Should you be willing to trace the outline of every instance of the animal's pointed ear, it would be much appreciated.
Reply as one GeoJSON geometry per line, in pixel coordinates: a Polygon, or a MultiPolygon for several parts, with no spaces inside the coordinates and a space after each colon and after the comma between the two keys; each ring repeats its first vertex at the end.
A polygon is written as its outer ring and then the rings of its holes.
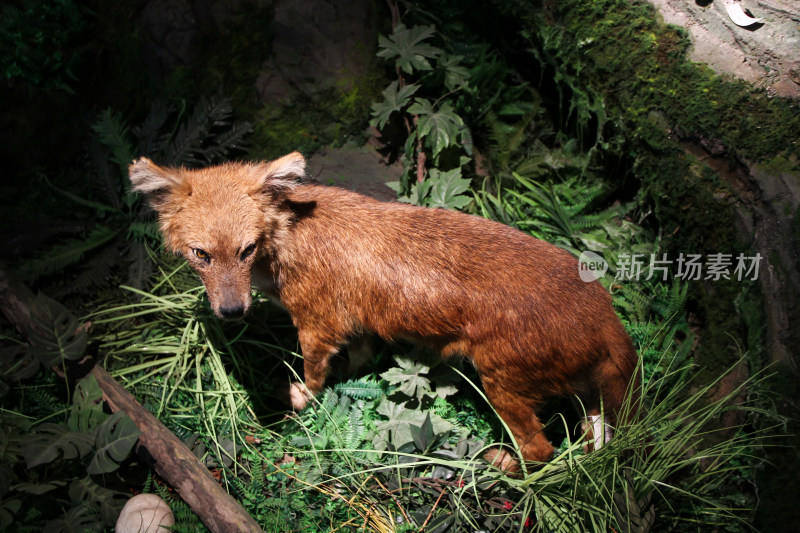
{"type": "Polygon", "coordinates": [[[129,168],[129,176],[133,191],[142,193],[150,206],[157,211],[162,211],[167,201],[168,196],[178,188],[182,183],[181,175],[176,170],[160,167],[147,158],[143,157],[132,162],[129,168]]]}
{"type": "Polygon", "coordinates": [[[258,187],[260,192],[266,193],[276,197],[281,196],[295,187],[305,176],[305,169],[306,163],[303,155],[298,152],[293,152],[276,160],[258,165],[257,164],[256,170],[258,177],[258,187]]]}

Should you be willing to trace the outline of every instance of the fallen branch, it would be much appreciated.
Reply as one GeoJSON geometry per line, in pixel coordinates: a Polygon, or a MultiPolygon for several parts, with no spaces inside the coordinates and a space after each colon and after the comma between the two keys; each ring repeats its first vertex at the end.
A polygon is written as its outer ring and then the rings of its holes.
{"type": "MultiPolygon", "coordinates": [[[[89,371],[97,380],[112,411],[124,411],[137,425],[141,432],[138,445],[144,448],[155,461],[154,469],[165,481],[171,485],[212,532],[262,532],[261,528],[218,483],[208,470],[180,440],[134,399],[132,395],[119,384],[102,368],[95,366],[89,371]]],[[[0,310],[26,339],[32,327],[31,314],[34,297],[29,289],[0,270],[0,310]]]]}

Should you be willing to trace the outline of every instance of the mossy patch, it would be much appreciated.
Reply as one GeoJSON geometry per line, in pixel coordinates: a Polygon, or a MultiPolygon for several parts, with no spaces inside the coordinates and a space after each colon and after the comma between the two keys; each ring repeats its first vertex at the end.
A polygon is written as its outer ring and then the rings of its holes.
{"type": "MultiPolygon", "coordinates": [[[[610,178],[621,186],[634,187],[642,213],[652,212],[654,225],[662,230],[661,248],[673,258],[682,253],[750,253],[736,233],[735,192],[710,168],[687,153],[679,139],[707,140],[722,147],[731,159],[739,158],[794,170],[800,153],[800,106],[795,102],[771,96],[743,82],[721,78],[707,67],[690,62],[686,56],[690,43],[686,30],[660,22],[654,7],[646,1],[609,0],[545,2],[539,5],[520,0],[496,5],[521,22],[523,34],[542,67],[541,85],[553,92],[561,113],[568,116],[559,122],[580,135],[581,129],[600,129],[594,151],[605,154],[598,157],[617,161],[630,171],[610,178]]],[[[712,373],[732,364],[742,351],[762,349],[763,344],[750,317],[742,317],[742,311],[761,305],[759,291],[745,289],[740,281],[697,282],[693,291],[696,313],[704,325],[695,359],[712,373]]],[[[580,138],[593,140],[592,132],[580,138]]]]}
{"type": "Polygon", "coordinates": [[[371,72],[362,77],[352,77],[341,79],[335,86],[309,94],[299,93],[286,104],[266,104],[255,112],[254,131],[251,141],[250,155],[254,158],[271,159],[295,150],[308,154],[326,145],[340,145],[353,137],[365,132],[368,125],[371,103],[379,98],[382,79],[378,73],[371,72]]]}
{"type": "Polygon", "coordinates": [[[707,67],[689,62],[686,57],[689,41],[685,30],[659,22],[653,6],[645,1],[600,0],[592,2],[566,0],[553,7],[550,13],[559,24],[540,28],[541,43],[566,66],[573,68],[580,83],[602,93],[610,115],[627,121],[638,122],[647,119],[641,115],[652,109],[659,109],[678,128],[703,136],[721,140],[727,148],[751,160],[761,160],[785,153],[800,154],[800,106],[790,100],[775,98],[738,80],[728,80],[716,75],[707,67]]]}
{"type": "Polygon", "coordinates": [[[198,27],[198,48],[195,53],[197,60],[185,66],[174,69],[164,80],[164,92],[173,98],[195,101],[200,97],[216,94],[223,94],[231,99],[235,108],[244,114],[258,104],[258,97],[254,85],[261,66],[271,50],[272,33],[271,28],[275,10],[269,3],[244,2],[217,27],[198,27]]]}

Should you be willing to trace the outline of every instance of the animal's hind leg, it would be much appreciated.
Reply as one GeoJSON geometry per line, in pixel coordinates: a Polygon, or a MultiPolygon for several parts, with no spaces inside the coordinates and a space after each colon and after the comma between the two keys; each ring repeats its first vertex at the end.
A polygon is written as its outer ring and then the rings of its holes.
{"type": "MultiPolygon", "coordinates": [[[[512,394],[506,380],[483,378],[484,389],[492,406],[510,429],[526,461],[548,461],[552,456],[554,448],[543,433],[543,425],[537,415],[535,409],[541,404],[541,399],[512,394]]],[[[503,469],[508,469],[504,464],[503,469]]]]}
{"type": "Polygon", "coordinates": [[[616,423],[625,400],[630,377],[611,359],[606,359],[598,364],[592,374],[592,384],[590,393],[584,398],[585,404],[585,419],[582,425],[583,432],[587,434],[594,449],[598,449],[604,444],[609,442],[613,436],[614,431],[613,427],[616,423]]]}

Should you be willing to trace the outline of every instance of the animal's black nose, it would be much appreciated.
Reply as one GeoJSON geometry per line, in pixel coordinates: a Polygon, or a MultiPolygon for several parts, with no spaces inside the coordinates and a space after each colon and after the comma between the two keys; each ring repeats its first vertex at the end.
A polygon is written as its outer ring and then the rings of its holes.
{"type": "Polygon", "coordinates": [[[244,314],[245,308],[241,305],[237,305],[239,306],[220,307],[219,311],[222,318],[227,319],[237,319],[241,318],[244,314]]]}

